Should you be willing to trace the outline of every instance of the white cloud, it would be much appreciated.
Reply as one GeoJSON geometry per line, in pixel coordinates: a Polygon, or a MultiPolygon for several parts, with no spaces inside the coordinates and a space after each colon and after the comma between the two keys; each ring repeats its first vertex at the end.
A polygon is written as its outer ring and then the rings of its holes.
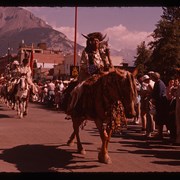
{"type": "Polygon", "coordinates": [[[56,28],[56,26],[54,29],[63,33],[69,38],[67,39],[74,40],[74,28],[70,27],[60,27],[56,28]]]}
{"type": "MultiPolygon", "coordinates": [[[[56,27],[54,26],[53,28],[58,31],[62,32],[63,33],[67,36],[67,38],[73,41],[74,41],[75,29],[74,27],[56,27]]],[[[81,45],[85,46],[86,42],[86,40],[78,31],[77,33],[77,37],[76,35],[77,41],[77,43],[81,45]]]]}
{"type": "MultiPolygon", "coordinates": [[[[106,29],[101,33],[106,34],[107,34],[107,38],[109,38],[109,43],[111,48],[118,50],[125,49],[125,48],[130,49],[136,49],[139,44],[143,41],[148,42],[153,39],[151,37],[147,37],[153,32],[144,32],[134,31],[130,31],[124,26],[120,24],[120,25],[112,27],[110,27],[106,29]]],[[[53,28],[65,34],[70,40],[74,41],[74,36],[75,30],[74,32],[74,27],[55,27],[53,28]]],[[[78,31],[77,36],[77,42],[82,45],[85,46],[86,42],[86,40],[78,31]]]]}
{"type": "Polygon", "coordinates": [[[112,48],[119,50],[126,48],[129,49],[136,49],[137,45],[138,45],[143,41],[148,42],[153,39],[152,38],[148,36],[153,32],[147,32],[141,31],[143,32],[135,31],[130,31],[124,26],[120,24],[120,25],[112,27],[110,27],[104,30],[104,32],[109,38],[109,44],[110,44],[112,48]]]}

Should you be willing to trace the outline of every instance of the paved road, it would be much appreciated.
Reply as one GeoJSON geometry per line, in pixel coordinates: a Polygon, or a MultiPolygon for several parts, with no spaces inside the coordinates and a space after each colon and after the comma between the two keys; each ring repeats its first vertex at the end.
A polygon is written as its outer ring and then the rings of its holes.
{"type": "Polygon", "coordinates": [[[81,139],[86,150],[87,154],[83,155],[76,153],[76,146],[68,147],[66,143],[72,131],[72,125],[71,120],[65,120],[65,116],[62,112],[48,109],[46,109],[44,105],[30,103],[29,108],[29,114],[23,119],[18,119],[15,111],[8,108],[4,105],[0,103],[0,172],[138,172],[173,172],[180,173],[180,147],[170,145],[167,141],[167,139],[162,142],[153,140],[146,140],[140,132],[140,125],[128,125],[128,129],[124,131],[121,136],[113,137],[111,139],[109,147],[109,154],[111,157],[113,163],[108,165],[99,163],[97,159],[98,154],[98,150],[101,145],[100,138],[93,122],[88,121],[87,125],[84,130],[81,131],[81,139]]]}

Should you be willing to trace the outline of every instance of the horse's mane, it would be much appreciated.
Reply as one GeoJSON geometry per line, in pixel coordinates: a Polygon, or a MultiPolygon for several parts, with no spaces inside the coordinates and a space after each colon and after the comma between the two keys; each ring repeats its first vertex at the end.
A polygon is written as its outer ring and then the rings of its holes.
{"type": "Polygon", "coordinates": [[[113,76],[111,75],[116,74],[121,78],[126,78],[126,76],[128,72],[128,71],[118,68],[113,68],[111,69],[107,72],[102,72],[98,74],[94,74],[94,75],[85,80],[84,85],[90,86],[97,82],[99,83],[98,80],[103,79],[108,77],[106,76],[113,76]]]}

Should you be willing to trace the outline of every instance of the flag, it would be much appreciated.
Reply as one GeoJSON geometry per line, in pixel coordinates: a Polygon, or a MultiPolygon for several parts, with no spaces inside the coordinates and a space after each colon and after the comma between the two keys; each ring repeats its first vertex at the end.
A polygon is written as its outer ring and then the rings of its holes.
{"type": "Polygon", "coordinates": [[[33,60],[34,56],[33,58],[33,43],[32,45],[31,51],[30,62],[30,66],[32,73],[32,78],[33,76],[33,72],[34,74],[33,69],[33,62],[34,64],[33,60]]]}

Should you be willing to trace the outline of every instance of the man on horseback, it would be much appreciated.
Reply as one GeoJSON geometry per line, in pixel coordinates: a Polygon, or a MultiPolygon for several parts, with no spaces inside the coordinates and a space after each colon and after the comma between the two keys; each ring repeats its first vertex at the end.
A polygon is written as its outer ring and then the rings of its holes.
{"type": "Polygon", "coordinates": [[[21,64],[19,71],[20,71],[20,76],[24,76],[25,74],[28,83],[31,87],[32,89],[32,93],[35,94],[37,93],[35,92],[39,92],[38,91],[32,80],[32,73],[31,69],[29,65],[29,59],[28,58],[24,58],[22,62],[22,66],[21,64]]]}
{"type": "Polygon", "coordinates": [[[82,35],[87,39],[86,46],[82,54],[81,59],[80,70],[79,75],[76,82],[72,88],[70,88],[71,82],[67,89],[71,89],[70,93],[70,97],[67,101],[68,103],[66,113],[71,116],[73,124],[73,132],[70,137],[68,141],[69,145],[73,144],[75,137],[77,141],[77,147],[78,151],[84,155],[85,151],[80,140],[79,131],[79,127],[84,127],[84,121],[86,125],[86,120],[93,120],[98,128],[102,142],[101,150],[98,155],[99,161],[105,163],[111,163],[111,160],[108,154],[108,144],[110,140],[112,132],[116,129],[120,129],[121,123],[122,122],[126,123],[126,118],[133,117],[135,114],[134,105],[136,98],[137,93],[135,83],[133,76],[130,72],[116,68],[108,69],[112,67],[112,62],[110,58],[110,52],[107,45],[107,42],[103,41],[106,36],[104,36],[99,32],[95,32],[87,35],[88,36],[82,35]]]}
{"type": "Polygon", "coordinates": [[[82,34],[87,40],[86,42],[86,46],[82,53],[81,60],[79,78],[78,76],[78,81],[81,82],[92,75],[95,74],[108,70],[108,67],[112,67],[112,62],[110,58],[110,52],[109,50],[107,41],[102,41],[105,39],[106,35],[104,36],[99,32],[95,32],[91,33],[86,36],[82,34]]]}
{"type": "Polygon", "coordinates": [[[28,57],[26,57],[22,60],[22,64],[21,64],[18,69],[19,73],[18,82],[18,92],[17,90],[16,98],[18,106],[17,110],[20,115],[21,119],[24,115],[27,115],[27,111],[28,105],[30,94],[30,89],[32,89],[32,94],[36,94],[38,91],[37,87],[35,85],[32,81],[32,73],[31,69],[29,65],[29,61],[28,57]]]}
{"type": "Polygon", "coordinates": [[[10,71],[11,77],[17,79],[15,78],[19,77],[19,62],[16,60],[12,62],[11,69],[11,73],[10,71]]]}
{"type": "Polygon", "coordinates": [[[84,81],[95,74],[100,74],[104,72],[109,70],[110,67],[113,67],[112,62],[110,58],[110,50],[109,50],[107,41],[102,41],[105,39],[106,35],[103,36],[102,33],[98,32],[94,32],[87,35],[88,36],[81,34],[87,39],[86,43],[86,46],[82,53],[80,65],[80,70],[79,75],[77,79],[77,81],[79,84],[75,87],[71,93],[72,97],[73,97],[67,111],[69,115],[77,103],[77,102],[80,97],[83,90],[84,89],[82,89],[84,81]]]}
{"type": "Polygon", "coordinates": [[[17,85],[20,74],[19,63],[17,60],[14,60],[11,65],[10,74],[11,79],[10,80],[10,86],[11,88],[9,93],[11,102],[12,103],[11,106],[12,104],[12,109],[15,109],[15,95],[17,92],[17,85]]]}

